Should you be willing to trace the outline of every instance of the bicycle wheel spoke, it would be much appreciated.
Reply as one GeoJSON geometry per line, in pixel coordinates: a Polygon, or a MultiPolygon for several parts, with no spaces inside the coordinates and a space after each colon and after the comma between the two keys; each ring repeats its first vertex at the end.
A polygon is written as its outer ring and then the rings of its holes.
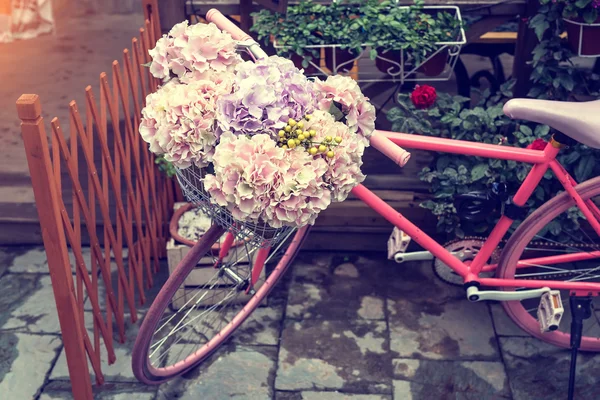
{"type": "MultiPolygon", "coordinates": [[[[187,334],[187,336],[184,336],[180,337],[173,345],[173,346],[177,344],[182,341],[184,337],[187,339],[189,337],[194,333],[194,329],[190,329],[187,334]]],[[[178,354],[175,358],[176,360],[180,360],[181,355],[186,348],[188,347],[189,343],[185,343],[187,340],[184,343],[184,345],[178,354]]],[[[194,320],[198,319],[201,316],[215,308],[218,304],[216,304],[204,312],[199,316],[193,319],[194,320]]],[[[234,297],[236,296],[232,296],[230,297],[234,297]]],[[[190,323],[192,322],[194,321],[190,321],[190,323]]],[[[167,352],[164,353],[168,353],[168,350],[167,352]]]]}
{"type": "Polygon", "coordinates": [[[232,246],[220,262],[217,253],[227,237],[218,226],[212,226],[208,232],[210,238],[220,237],[209,244],[207,239],[202,244],[203,256],[198,255],[198,261],[186,260],[176,268],[177,274],[170,277],[144,319],[133,352],[133,369],[137,378],[146,383],[158,383],[183,372],[203,361],[231,336],[256,308],[265,304],[264,300],[272,286],[279,280],[293,259],[309,229],[286,230],[284,239],[263,253],[259,253],[260,243],[244,234],[244,238],[234,237],[232,246]],[[267,258],[255,283],[250,288],[253,271],[258,254],[267,258]],[[265,265],[277,259],[277,264],[265,265]],[[281,254],[286,254],[287,258],[281,258],[281,254]],[[197,266],[192,263],[200,261],[197,266]]]}

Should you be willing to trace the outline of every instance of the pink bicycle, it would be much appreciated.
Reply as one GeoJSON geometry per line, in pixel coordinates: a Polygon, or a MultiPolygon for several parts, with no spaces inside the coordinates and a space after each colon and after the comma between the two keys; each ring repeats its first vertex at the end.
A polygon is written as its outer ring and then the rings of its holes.
{"type": "MultiPolygon", "coordinates": [[[[446,249],[361,184],[353,189],[353,194],[384,217],[397,228],[390,240],[390,256],[399,261],[411,259],[410,254],[403,254],[409,236],[427,251],[418,254],[437,258],[438,266],[452,272],[464,286],[468,300],[472,302],[491,300],[501,301],[506,312],[516,324],[531,335],[560,347],[592,351],[600,351],[600,338],[591,336],[597,318],[591,318],[593,302],[600,294],[600,246],[597,242],[600,231],[600,210],[596,200],[600,194],[600,177],[577,184],[556,159],[561,148],[574,140],[595,148],[600,148],[600,101],[584,103],[564,103],[536,100],[513,99],[503,109],[509,117],[543,123],[569,136],[557,132],[543,151],[389,132],[377,131],[371,136],[371,145],[403,167],[410,155],[402,147],[515,161],[534,165],[515,195],[503,201],[503,214],[487,239],[480,243],[446,249]],[[549,169],[566,189],[527,217],[510,237],[498,258],[499,246],[514,221],[526,215],[525,204],[549,169]],[[571,240],[563,244],[544,235],[546,227],[565,213],[569,215],[582,214],[583,219],[572,219],[571,240]],[[571,308],[562,307],[568,297],[571,308]]],[[[293,261],[309,231],[308,227],[286,231],[276,246],[259,245],[248,240],[236,240],[233,233],[218,223],[212,226],[195,245],[166,282],[145,317],[133,350],[133,370],[138,380],[150,384],[157,384],[183,373],[207,359],[259,307],[293,261]],[[185,288],[200,259],[215,267],[206,269],[209,275],[191,296],[185,288]]],[[[217,11],[211,9],[206,18],[229,33],[256,58],[267,56],[252,39],[217,11]]]]}

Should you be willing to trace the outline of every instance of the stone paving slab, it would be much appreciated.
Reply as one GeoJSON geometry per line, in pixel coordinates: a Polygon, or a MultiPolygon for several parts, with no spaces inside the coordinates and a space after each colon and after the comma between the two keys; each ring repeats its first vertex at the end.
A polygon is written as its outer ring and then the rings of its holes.
{"type": "Polygon", "coordinates": [[[0,393],[4,399],[24,400],[33,399],[41,390],[42,386],[62,344],[61,340],[58,336],[48,335],[33,335],[21,333],[6,333],[0,333],[0,393]]]}
{"type": "Polygon", "coordinates": [[[383,320],[385,316],[384,311],[384,297],[382,287],[385,281],[384,270],[380,268],[372,268],[364,263],[346,260],[342,257],[334,257],[329,266],[318,259],[314,260],[310,263],[301,262],[296,264],[294,270],[294,275],[290,288],[286,314],[286,318],[299,319],[315,318],[320,319],[356,319],[383,320]]]}
{"type": "Polygon", "coordinates": [[[504,366],[501,362],[420,360],[410,359],[393,359],[394,377],[398,379],[394,381],[394,391],[396,399],[414,398],[419,399],[445,398],[448,394],[454,394],[476,399],[511,399],[511,394],[504,366]],[[437,393],[439,397],[432,396],[432,393],[437,393]]]}
{"type": "Polygon", "coordinates": [[[241,326],[235,333],[231,340],[235,343],[246,345],[268,345],[277,346],[279,343],[279,337],[281,325],[281,321],[283,317],[283,306],[276,306],[274,307],[261,307],[256,309],[241,326]]]}
{"type": "MultiPolygon", "coordinates": [[[[103,393],[94,395],[95,400],[154,400],[157,394],[153,393],[143,392],[136,391],[129,393],[122,389],[117,389],[120,391],[117,393],[103,393]]],[[[49,393],[44,393],[40,396],[39,400],[70,400],[74,399],[72,393],[68,392],[47,392],[49,393]]]]}
{"type": "Polygon", "coordinates": [[[0,308],[2,312],[0,316],[0,330],[13,330],[34,333],[46,333],[59,334],[60,330],[53,292],[49,275],[23,274],[9,274],[0,279],[0,308]]]}
{"type": "MultiPolygon", "coordinates": [[[[106,383],[100,386],[94,384],[92,388],[95,400],[154,400],[158,389],[154,386],[140,384],[122,383],[106,383]]],[[[70,382],[56,381],[51,381],[45,388],[39,400],[74,400],[71,388],[70,382]]]]}
{"type": "MultiPolygon", "coordinates": [[[[499,338],[514,400],[542,399],[547,400],[557,399],[564,400],[567,396],[570,359],[570,351],[558,348],[534,338],[514,337],[499,338]]],[[[574,398],[579,399],[597,399],[600,392],[600,357],[590,353],[580,353],[577,360],[577,377],[574,398]]]]}
{"type": "Polygon", "coordinates": [[[361,394],[347,393],[324,391],[319,392],[315,391],[287,392],[278,391],[276,393],[275,400],[391,400],[391,396],[385,395],[361,394]]]}
{"type": "Polygon", "coordinates": [[[271,399],[273,395],[272,390],[272,384],[275,377],[277,349],[273,347],[267,346],[241,346],[229,345],[223,347],[214,355],[200,366],[182,376],[160,386],[158,393],[157,400],[169,400],[174,399],[187,400],[210,399],[224,399],[233,398],[243,400],[271,399]]]}
{"type": "Polygon", "coordinates": [[[39,247],[30,249],[24,253],[15,257],[12,262],[8,270],[13,273],[49,273],[46,254],[43,247],[39,247]]]}
{"type": "MultiPolygon", "coordinates": [[[[119,343],[118,338],[118,331],[115,326],[113,344],[117,362],[111,365],[108,364],[108,357],[106,348],[103,339],[100,339],[101,353],[101,365],[102,371],[105,381],[110,382],[138,382],[134,376],[131,366],[131,353],[135,339],[139,330],[139,323],[135,325],[131,324],[129,316],[125,313],[125,343],[119,343]]],[[[63,348],[50,376],[50,380],[69,380],[68,368],[66,361],[66,355],[63,348]]],[[[86,328],[91,341],[94,342],[93,329],[93,313],[85,311],[84,315],[86,328]]],[[[95,373],[88,359],[88,365],[93,382],[95,379],[95,373]]],[[[143,314],[137,316],[141,318],[143,314]]]]}
{"type": "Polygon", "coordinates": [[[296,391],[320,389],[331,390],[341,390],[361,393],[388,394],[391,390],[391,365],[387,327],[384,321],[367,321],[363,320],[349,321],[336,320],[332,321],[305,320],[300,322],[286,321],[282,334],[277,375],[275,386],[277,390],[296,391]]]}
{"type": "Polygon", "coordinates": [[[474,303],[466,302],[463,288],[445,284],[435,277],[431,268],[431,262],[401,264],[388,270],[388,303],[391,349],[400,357],[457,360],[499,360],[494,329],[488,308],[485,303],[474,303]]]}
{"type": "Polygon", "coordinates": [[[471,360],[499,360],[496,339],[487,307],[484,303],[471,303],[464,301],[449,302],[440,306],[440,312],[433,312],[414,305],[410,300],[389,301],[391,350],[402,357],[454,360],[466,359],[471,360]]]}
{"type": "Polygon", "coordinates": [[[20,248],[10,247],[0,247],[0,277],[2,277],[8,270],[11,265],[14,259],[19,253],[20,248]]]}
{"type": "Polygon", "coordinates": [[[513,336],[532,337],[516,325],[510,318],[506,313],[500,303],[489,303],[489,307],[494,321],[494,325],[497,335],[502,336],[513,336]]]}

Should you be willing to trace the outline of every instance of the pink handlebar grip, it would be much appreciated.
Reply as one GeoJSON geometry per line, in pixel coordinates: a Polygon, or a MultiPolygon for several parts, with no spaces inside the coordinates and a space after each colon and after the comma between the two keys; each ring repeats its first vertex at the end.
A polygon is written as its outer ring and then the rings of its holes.
{"type": "Polygon", "coordinates": [[[212,22],[220,29],[229,33],[236,40],[240,41],[253,40],[253,38],[238,27],[226,17],[218,10],[213,8],[209,10],[206,14],[206,19],[208,22],[212,22]]]}
{"type": "Polygon", "coordinates": [[[409,159],[411,155],[410,153],[394,143],[384,135],[375,131],[370,138],[370,142],[372,146],[392,160],[401,167],[405,166],[409,159]]]}

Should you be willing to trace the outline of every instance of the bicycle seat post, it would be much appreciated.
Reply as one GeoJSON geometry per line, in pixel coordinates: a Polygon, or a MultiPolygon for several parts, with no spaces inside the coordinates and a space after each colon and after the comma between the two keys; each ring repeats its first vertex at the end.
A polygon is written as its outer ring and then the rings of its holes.
{"type": "Polygon", "coordinates": [[[582,297],[573,294],[570,298],[571,320],[571,342],[571,357],[569,381],[568,394],[568,400],[573,400],[575,384],[576,369],[576,365],[578,350],[581,344],[583,325],[583,321],[591,317],[591,306],[592,298],[589,296],[582,297]]]}

